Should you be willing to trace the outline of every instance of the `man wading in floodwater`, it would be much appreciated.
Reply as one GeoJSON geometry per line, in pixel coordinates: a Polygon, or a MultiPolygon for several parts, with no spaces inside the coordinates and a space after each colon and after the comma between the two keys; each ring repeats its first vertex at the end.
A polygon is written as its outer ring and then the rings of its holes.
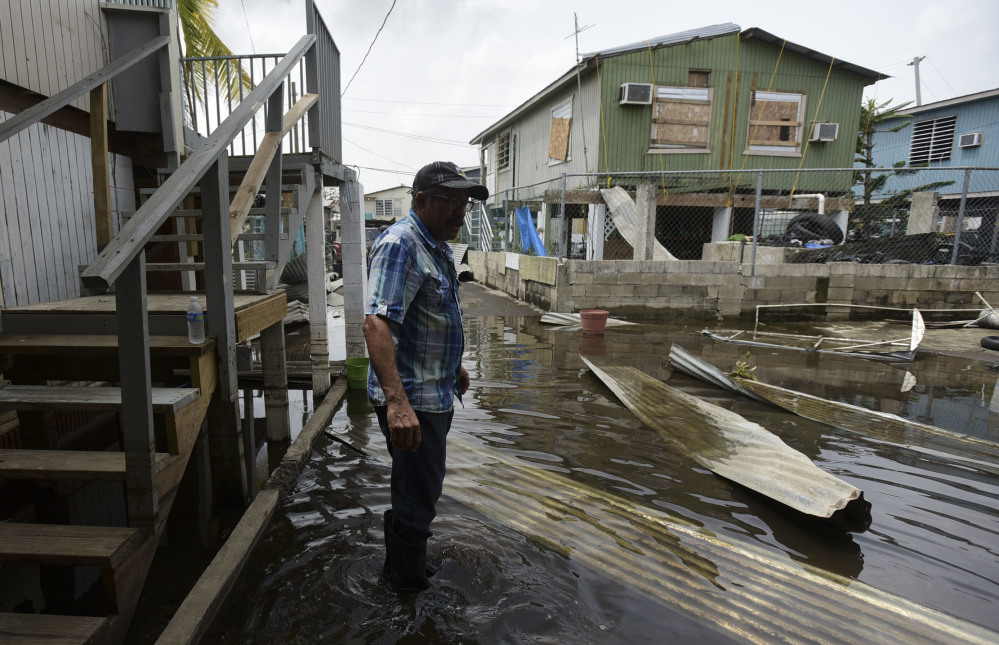
{"type": "Polygon", "coordinates": [[[384,525],[387,556],[383,573],[399,591],[424,590],[435,570],[426,563],[427,544],[445,474],[446,438],[452,422],[454,396],[461,397],[470,385],[467,371],[460,365],[464,345],[457,275],[448,241],[458,237],[470,199],[486,200],[489,190],[463,176],[455,163],[435,161],[418,171],[412,188],[413,204],[407,217],[391,226],[376,239],[369,253],[369,292],[365,308],[364,331],[372,368],[367,389],[392,458],[391,508],[385,512],[384,525]]]}

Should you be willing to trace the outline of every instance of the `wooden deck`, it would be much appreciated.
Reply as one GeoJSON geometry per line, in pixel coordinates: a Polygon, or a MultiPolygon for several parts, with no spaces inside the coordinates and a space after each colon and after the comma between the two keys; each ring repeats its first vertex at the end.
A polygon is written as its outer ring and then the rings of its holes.
{"type": "MultiPolygon", "coordinates": [[[[112,294],[66,299],[8,308],[3,311],[5,332],[15,334],[60,333],[68,322],[82,334],[104,335],[116,333],[116,297],[112,294]]],[[[237,343],[247,340],[273,324],[282,320],[288,311],[285,291],[280,290],[270,294],[236,293],[233,300],[237,343]]],[[[150,335],[186,336],[186,310],[191,296],[196,295],[208,315],[206,295],[202,293],[150,293],[147,298],[150,335]]]]}

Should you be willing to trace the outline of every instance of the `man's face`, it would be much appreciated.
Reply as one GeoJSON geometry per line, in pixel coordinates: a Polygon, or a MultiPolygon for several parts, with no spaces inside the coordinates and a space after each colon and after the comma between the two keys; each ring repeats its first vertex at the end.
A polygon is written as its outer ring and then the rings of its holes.
{"type": "Polygon", "coordinates": [[[422,209],[417,211],[422,220],[432,235],[439,241],[451,240],[457,237],[463,224],[469,197],[468,191],[436,186],[420,192],[419,197],[422,202],[422,209]]]}

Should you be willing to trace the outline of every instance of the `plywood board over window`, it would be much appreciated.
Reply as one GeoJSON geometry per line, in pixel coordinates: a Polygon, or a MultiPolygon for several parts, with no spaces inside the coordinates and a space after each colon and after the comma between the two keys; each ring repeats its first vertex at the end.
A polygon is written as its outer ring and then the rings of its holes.
{"type": "Polygon", "coordinates": [[[568,100],[552,109],[551,128],[549,147],[549,159],[556,161],[569,161],[570,135],[571,131],[572,101],[568,100]]]}
{"type": "Polygon", "coordinates": [[[663,152],[700,150],[707,151],[710,144],[710,128],[713,90],[709,88],[677,87],[657,87],[651,135],[651,146],[653,150],[663,152]]]}
{"type": "Polygon", "coordinates": [[[805,95],[798,93],[753,91],[748,127],[748,137],[747,152],[767,154],[799,154],[802,138],[805,102],[805,95]]]}

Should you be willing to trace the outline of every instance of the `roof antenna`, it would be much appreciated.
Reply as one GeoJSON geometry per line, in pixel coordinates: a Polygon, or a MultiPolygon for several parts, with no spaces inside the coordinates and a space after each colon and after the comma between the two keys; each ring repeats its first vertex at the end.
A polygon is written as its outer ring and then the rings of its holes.
{"type": "Polygon", "coordinates": [[[584,167],[586,174],[589,174],[588,163],[588,155],[585,134],[585,122],[583,109],[581,83],[579,47],[578,44],[578,35],[582,32],[594,26],[595,25],[589,25],[582,28],[579,27],[577,14],[574,11],[574,33],[565,38],[575,37],[576,66],[577,84],[577,91],[579,98],[580,123],[582,135],[582,140],[584,152],[584,167]]]}

